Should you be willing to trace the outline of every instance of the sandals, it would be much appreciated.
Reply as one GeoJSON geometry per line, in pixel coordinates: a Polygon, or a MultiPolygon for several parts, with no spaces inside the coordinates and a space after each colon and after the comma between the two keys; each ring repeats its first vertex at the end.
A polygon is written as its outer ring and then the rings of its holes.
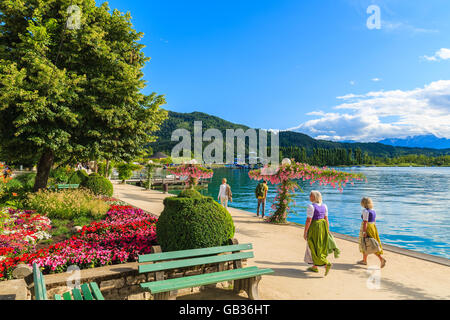
{"type": "Polygon", "coordinates": [[[361,260],[357,262],[357,264],[362,265],[367,265],[367,262],[363,261],[365,260],[361,260]]]}
{"type": "Polygon", "coordinates": [[[318,273],[319,271],[317,267],[313,268],[315,267],[310,267],[306,270],[313,272],[318,273]]]}

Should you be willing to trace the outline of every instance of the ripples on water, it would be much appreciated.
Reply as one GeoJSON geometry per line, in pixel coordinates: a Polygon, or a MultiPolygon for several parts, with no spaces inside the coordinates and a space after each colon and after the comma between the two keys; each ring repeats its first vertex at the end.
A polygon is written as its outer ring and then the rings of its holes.
{"type": "MultiPolygon", "coordinates": [[[[305,193],[298,192],[294,197],[296,203],[287,219],[293,222],[304,223],[306,219],[306,207],[309,203],[309,191],[316,189],[322,192],[324,201],[329,209],[330,227],[332,231],[357,237],[359,233],[361,209],[360,200],[364,195],[373,198],[377,215],[377,225],[382,242],[421,252],[450,258],[450,181],[450,168],[384,167],[365,167],[361,168],[342,168],[342,170],[365,173],[369,182],[355,182],[353,187],[349,183],[342,193],[329,186],[310,185],[307,181],[299,183],[305,193]]],[[[203,193],[211,196],[216,200],[222,177],[226,177],[233,191],[233,202],[229,206],[256,213],[256,202],[254,190],[258,182],[249,179],[247,170],[222,168],[216,169],[212,182],[203,193]]],[[[266,207],[266,212],[270,213],[270,207],[276,195],[276,187],[269,184],[269,189],[266,207]]]]}

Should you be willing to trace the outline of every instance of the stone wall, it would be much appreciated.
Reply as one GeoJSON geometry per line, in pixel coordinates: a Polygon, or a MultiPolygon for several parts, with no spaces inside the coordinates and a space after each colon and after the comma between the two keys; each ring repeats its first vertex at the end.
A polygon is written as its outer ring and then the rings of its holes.
{"type": "MultiPolygon", "coordinates": [[[[89,269],[81,270],[80,284],[96,281],[105,299],[110,300],[145,300],[151,298],[150,293],[145,292],[141,289],[140,284],[149,281],[153,281],[153,274],[138,274],[138,263],[128,263],[126,264],[115,265],[89,269]]],[[[48,298],[53,299],[55,294],[60,294],[72,290],[66,284],[72,274],[66,273],[61,274],[47,275],[44,276],[46,285],[48,298]]],[[[32,296],[34,300],[34,289],[31,284],[32,296]]]]}
{"type": "MultiPolygon", "coordinates": [[[[89,269],[81,270],[79,279],[80,284],[92,282],[96,282],[99,286],[104,298],[108,300],[144,300],[151,299],[150,293],[142,291],[140,283],[146,282],[154,280],[154,273],[144,274],[138,274],[138,263],[127,263],[125,264],[115,265],[89,269]]],[[[33,274],[31,273],[23,279],[19,279],[0,282],[0,300],[28,300],[35,299],[34,291],[33,274]]],[[[44,275],[48,299],[53,300],[55,294],[62,294],[72,289],[69,285],[74,282],[71,278],[74,274],[68,273],[44,275]]]]}
{"type": "MultiPolygon", "coordinates": [[[[138,262],[88,269],[80,270],[80,284],[92,282],[96,282],[106,300],[148,300],[153,299],[152,295],[148,292],[143,291],[139,284],[146,282],[154,281],[154,273],[139,274],[138,269],[138,262]]],[[[31,274],[21,279],[0,282],[0,300],[28,300],[35,299],[34,291],[33,274],[31,274]]],[[[48,299],[53,300],[55,294],[62,294],[73,289],[67,285],[71,282],[72,273],[59,273],[44,276],[48,299]]],[[[218,265],[210,265],[208,266],[202,266],[181,270],[175,270],[165,275],[171,278],[218,271],[218,265]]],[[[189,288],[177,291],[177,296],[199,292],[203,287],[201,288],[189,288]]],[[[221,263],[221,270],[233,269],[232,262],[221,263]]],[[[223,288],[230,288],[231,283],[227,282],[217,285],[223,288]]]]}

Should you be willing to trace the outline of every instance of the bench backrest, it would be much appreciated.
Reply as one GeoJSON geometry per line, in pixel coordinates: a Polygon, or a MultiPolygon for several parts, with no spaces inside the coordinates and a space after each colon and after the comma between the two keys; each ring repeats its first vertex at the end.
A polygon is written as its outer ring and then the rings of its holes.
{"type": "Polygon", "coordinates": [[[237,244],[239,245],[234,245],[197,249],[185,250],[162,253],[156,253],[147,255],[139,256],[139,262],[154,262],[151,264],[145,264],[138,267],[140,273],[153,272],[201,265],[210,264],[246,259],[254,257],[253,252],[239,252],[239,251],[252,249],[252,244],[237,244]]]}
{"type": "Polygon", "coordinates": [[[33,270],[34,288],[35,296],[36,300],[47,300],[47,294],[46,290],[45,281],[42,273],[36,263],[34,263],[33,266],[33,270]]]}
{"type": "Polygon", "coordinates": [[[79,184],[58,184],[57,187],[59,189],[74,189],[79,188],[79,184]]]}

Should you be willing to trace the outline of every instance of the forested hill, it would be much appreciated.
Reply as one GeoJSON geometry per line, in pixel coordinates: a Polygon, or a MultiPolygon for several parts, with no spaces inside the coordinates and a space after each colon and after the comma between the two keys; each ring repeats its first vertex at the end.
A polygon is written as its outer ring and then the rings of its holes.
{"type": "MultiPolygon", "coordinates": [[[[315,139],[305,134],[289,131],[282,131],[280,134],[280,145],[281,149],[293,147],[305,148],[308,154],[312,154],[314,149],[350,149],[354,150],[361,149],[362,152],[375,157],[393,157],[411,154],[421,154],[431,156],[450,155],[450,149],[434,149],[418,148],[396,147],[379,143],[342,143],[315,139]]],[[[194,121],[202,121],[203,131],[212,128],[218,129],[222,132],[225,140],[225,133],[226,129],[241,129],[246,130],[250,127],[240,124],[236,124],[208,114],[199,112],[185,113],[180,113],[169,111],[168,118],[163,124],[160,129],[156,134],[159,138],[157,141],[151,144],[154,151],[162,151],[169,154],[172,149],[178,142],[171,142],[171,136],[173,131],[179,128],[184,128],[191,132],[192,138],[194,134],[194,121]]]]}

